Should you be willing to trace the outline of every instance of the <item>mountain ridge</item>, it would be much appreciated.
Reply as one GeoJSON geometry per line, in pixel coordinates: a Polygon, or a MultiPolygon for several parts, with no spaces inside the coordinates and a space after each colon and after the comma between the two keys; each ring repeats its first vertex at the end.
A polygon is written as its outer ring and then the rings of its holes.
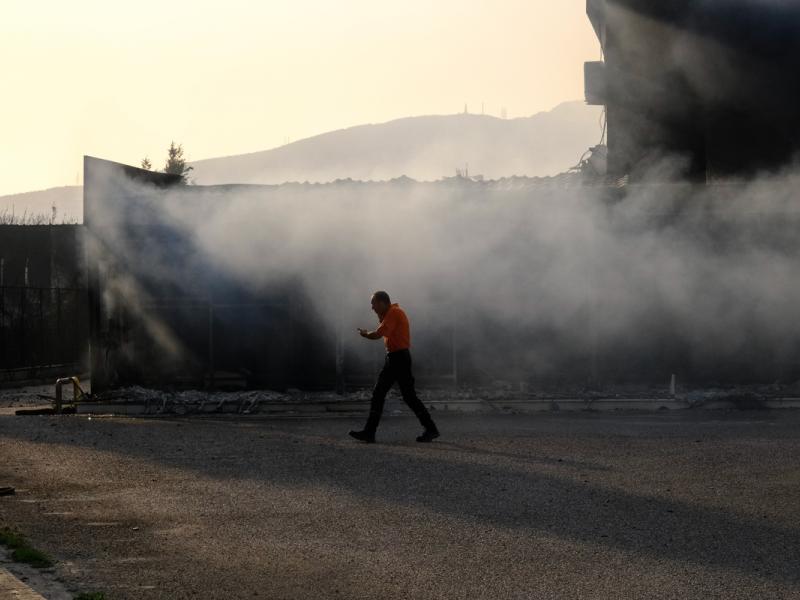
{"type": "Polygon", "coordinates": [[[551,110],[526,117],[503,119],[488,115],[465,114],[404,117],[377,124],[366,124],[330,131],[269,150],[194,161],[192,177],[199,184],[240,182],[272,184],[290,181],[322,183],[348,177],[360,180],[386,180],[403,176],[422,181],[435,180],[452,175],[457,168],[464,169],[468,162],[471,170],[493,179],[514,175],[533,176],[553,175],[574,165],[586,149],[597,143],[600,135],[599,110],[577,101],[563,103],[551,110]]]}
{"type": "MultiPolygon", "coordinates": [[[[504,119],[495,116],[465,113],[450,115],[426,115],[400,118],[380,123],[369,123],[329,131],[267,150],[192,161],[191,180],[200,185],[231,184],[277,184],[293,182],[325,183],[343,179],[367,181],[386,181],[403,177],[421,181],[437,180],[452,176],[459,169],[491,179],[516,176],[538,177],[558,174],[575,165],[585,150],[597,143],[600,136],[599,109],[578,101],[561,103],[551,110],[524,117],[504,119]]],[[[82,221],[82,186],[64,186],[0,196],[0,214],[35,214],[50,215],[54,205],[57,210],[57,220],[82,221]]]]}

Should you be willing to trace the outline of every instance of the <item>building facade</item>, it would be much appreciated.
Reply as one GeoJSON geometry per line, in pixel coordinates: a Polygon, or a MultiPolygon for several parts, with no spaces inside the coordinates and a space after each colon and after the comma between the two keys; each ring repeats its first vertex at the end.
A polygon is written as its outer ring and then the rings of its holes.
{"type": "Polygon", "coordinates": [[[800,3],[759,0],[587,0],[587,12],[603,50],[603,60],[585,64],[586,99],[590,104],[606,106],[609,161],[608,173],[611,180],[628,176],[631,181],[682,179],[698,182],[745,178],[761,172],[779,170],[796,161],[800,142],[800,3]]]}

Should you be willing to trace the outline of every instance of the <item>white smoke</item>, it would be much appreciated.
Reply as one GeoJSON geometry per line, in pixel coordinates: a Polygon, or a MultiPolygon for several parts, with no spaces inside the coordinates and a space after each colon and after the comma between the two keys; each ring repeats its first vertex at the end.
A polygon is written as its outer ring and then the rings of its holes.
{"type": "MultiPolygon", "coordinates": [[[[513,190],[501,182],[481,184],[463,181],[432,183],[344,183],[325,185],[186,187],[158,190],[129,183],[126,193],[115,192],[92,222],[116,234],[105,235],[106,251],[146,268],[168,282],[181,282],[184,265],[204,265],[258,294],[291,277],[301,282],[326,328],[354,335],[354,327],[373,325],[368,298],[375,289],[385,289],[410,312],[415,336],[448,336],[456,323],[461,352],[472,353],[471,364],[482,364],[492,377],[541,377],[594,353],[601,364],[599,378],[620,376],[638,360],[655,366],[666,377],[686,363],[698,368],[736,369],[748,362],[764,379],[792,364],[800,332],[800,248],[793,234],[797,216],[797,175],[783,174],[746,184],[695,188],[686,185],[632,186],[622,194],[606,188],[529,185],[513,190]],[[143,224],[164,226],[191,240],[191,259],[174,259],[157,246],[132,246],[123,230],[143,224]],[[768,350],[761,366],[752,363],[754,351],[768,350]]],[[[185,295],[203,295],[201,282],[183,284],[185,295]]],[[[587,367],[575,362],[573,375],[584,378],[587,367]]]]}

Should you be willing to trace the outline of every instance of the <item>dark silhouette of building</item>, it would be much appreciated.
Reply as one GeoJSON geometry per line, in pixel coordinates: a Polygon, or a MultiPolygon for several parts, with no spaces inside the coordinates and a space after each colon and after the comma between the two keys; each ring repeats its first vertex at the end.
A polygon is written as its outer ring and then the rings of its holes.
{"type": "Polygon", "coordinates": [[[604,61],[585,64],[586,96],[588,103],[607,106],[608,174],[613,179],[629,176],[632,181],[683,178],[697,182],[747,177],[759,172],[779,170],[796,159],[800,144],[800,2],[787,0],[587,0],[587,13],[602,45],[604,61]]]}

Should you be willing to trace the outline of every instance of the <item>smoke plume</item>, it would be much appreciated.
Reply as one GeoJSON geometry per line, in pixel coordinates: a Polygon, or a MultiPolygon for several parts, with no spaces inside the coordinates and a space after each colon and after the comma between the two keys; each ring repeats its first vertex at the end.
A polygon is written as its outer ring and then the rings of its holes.
{"type": "MultiPolygon", "coordinates": [[[[101,260],[115,257],[114,279],[159,281],[158,295],[198,300],[228,285],[247,290],[254,297],[266,297],[289,281],[298,282],[309,302],[301,311],[316,328],[344,337],[351,356],[366,360],[381,350],[357,338],[354,327],[374,325],[368,302],[372,291],[385,288],[409,312],[419,362],[447,362],[454,342],[465,377],[515,380],[667,381],[671,373],[703,382],[723,380],[770,381],[794,379],[800,329],[800,268],[797,238],[796,174],[785,173],[744,184],[704,187],[683,185],[629,186],[624,192],[592,187],[453,180],[429,184],[400,181],[381,183],[340,182],[328,185],[185,187],[158,189],[117,177],[94,188],[109,201],[95,204],[95,214],[87,216],[101,260]],[[179,254],[165,241],[181,239],[179,254]]],[[[139,314],[149,313],[141,291],[128,283],[123,294],[109,294],[139,314]]],[[[174,351],[177,335],[171,335],[169,321],[149,326],[174,351]]]]}

